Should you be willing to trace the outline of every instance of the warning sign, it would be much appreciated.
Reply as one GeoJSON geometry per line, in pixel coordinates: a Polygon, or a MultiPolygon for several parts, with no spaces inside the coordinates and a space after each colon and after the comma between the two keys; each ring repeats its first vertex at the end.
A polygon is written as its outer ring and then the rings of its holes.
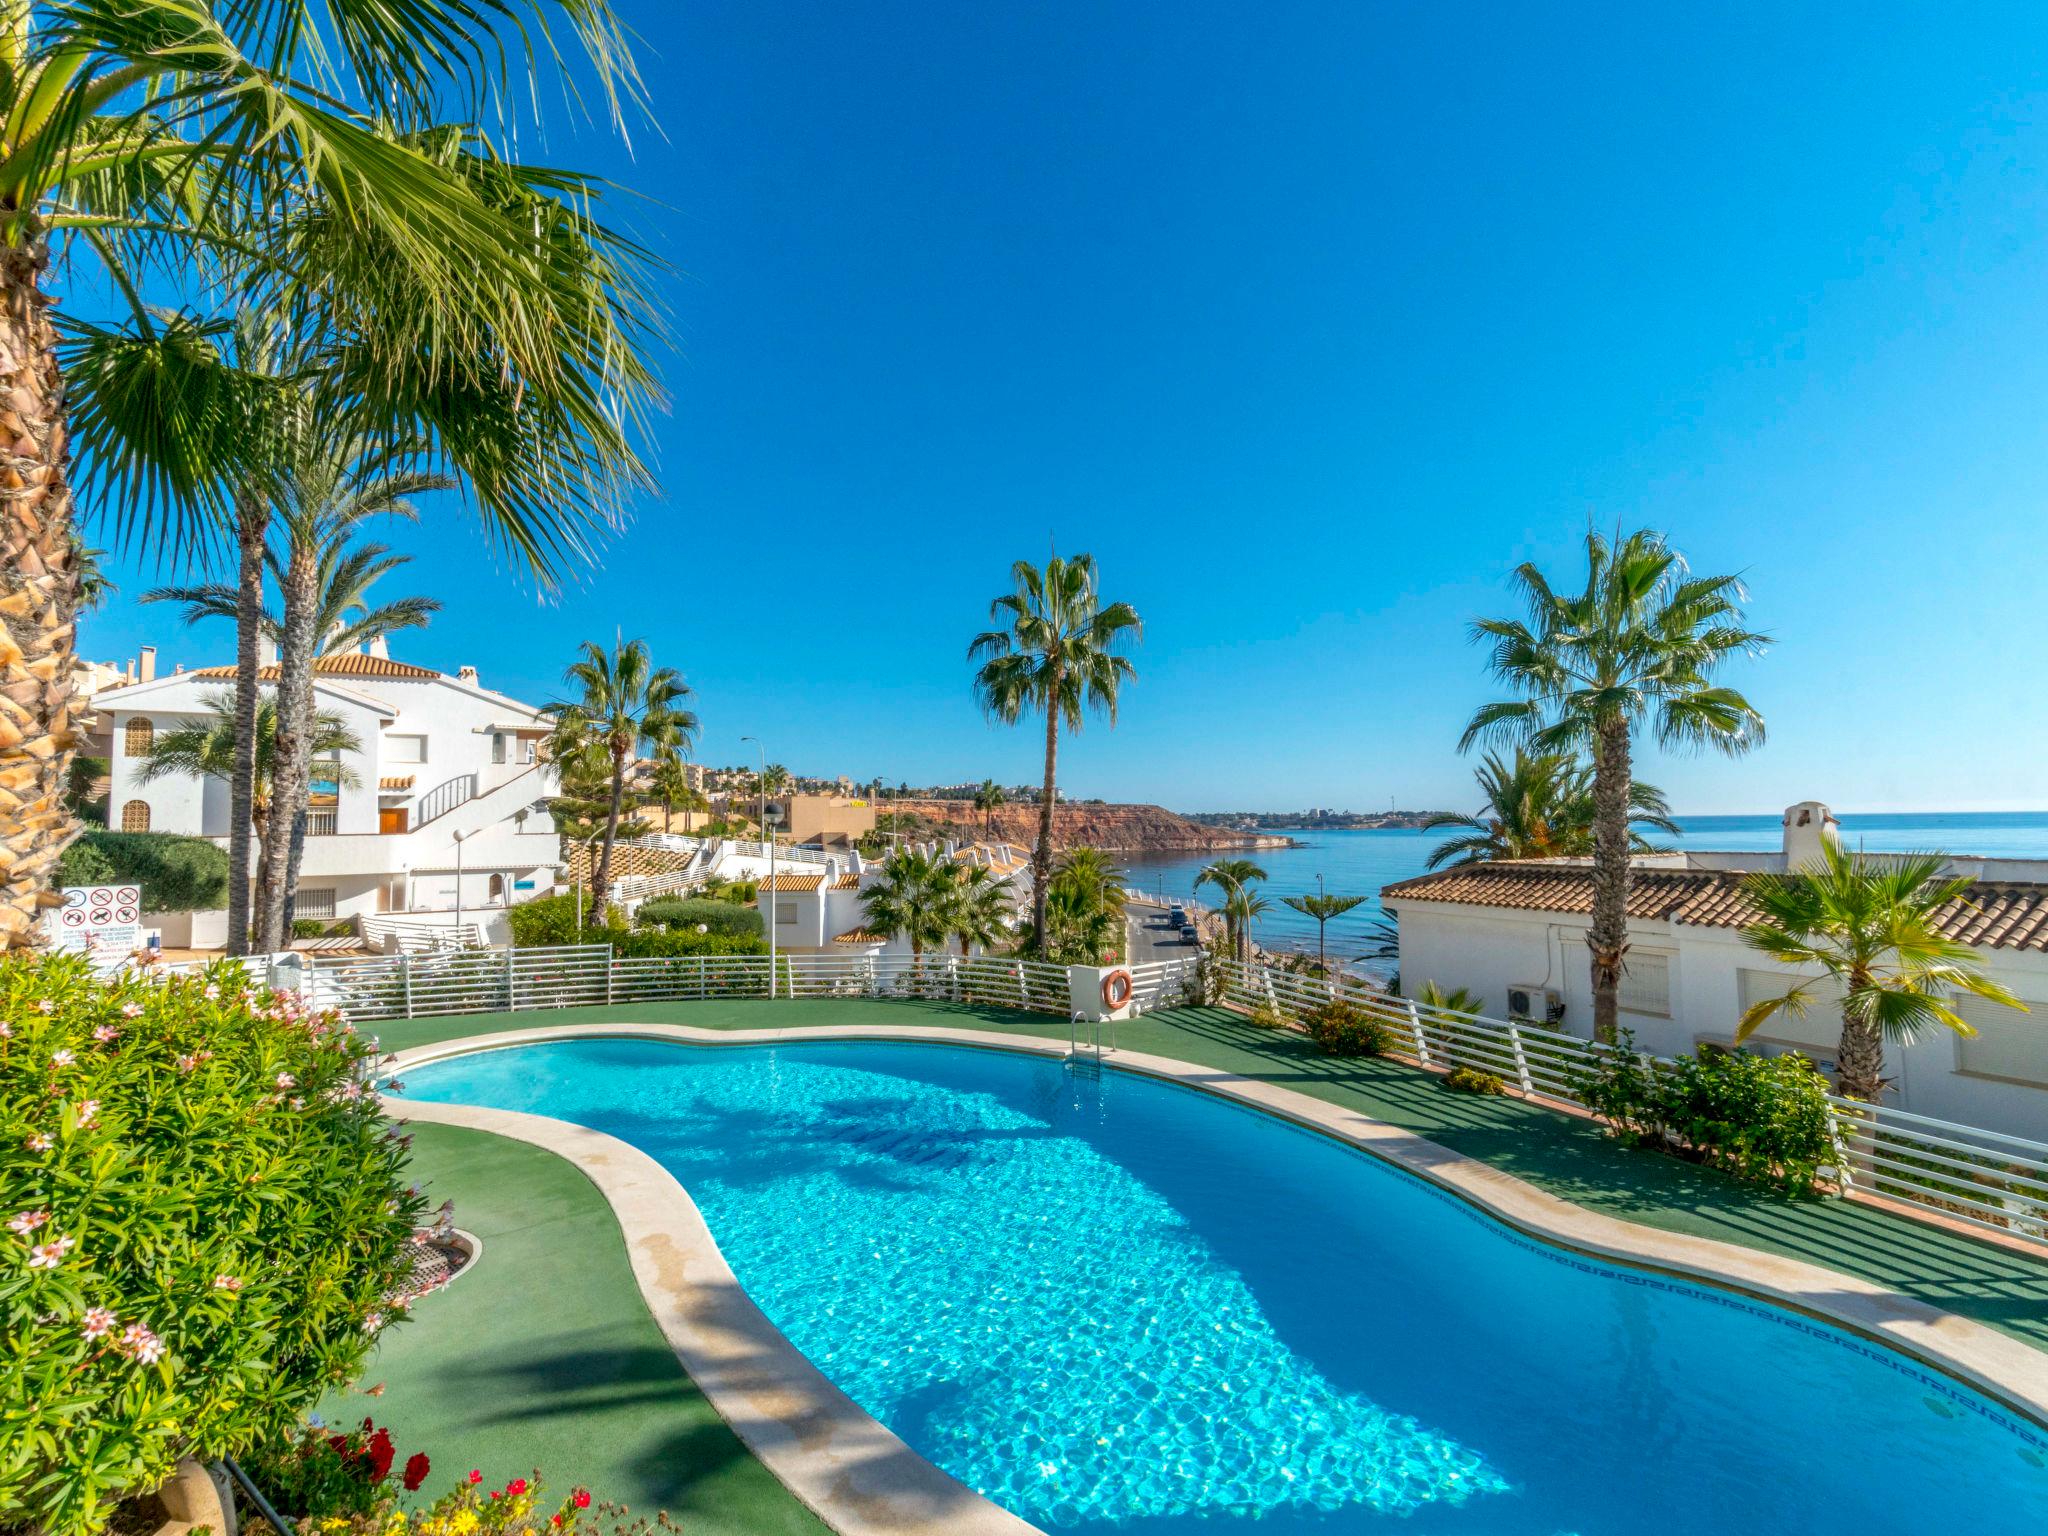
{"type": "Polygon", "coordinates": [[[140,886],[132,884],[63,888],[63,905],[55,911],[51,946],[61,950],[88,951],[97,970],[111,970],[126,962],[143,941],[140,886]]]}

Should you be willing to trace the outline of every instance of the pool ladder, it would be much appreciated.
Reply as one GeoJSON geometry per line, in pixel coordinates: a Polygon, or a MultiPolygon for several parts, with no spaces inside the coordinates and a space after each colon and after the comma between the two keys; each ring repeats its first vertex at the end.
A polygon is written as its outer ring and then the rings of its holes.
{"type": "Polygon", "coordinates": [[[1104,1045],[1102,1020],[1088,1018],[1081,1010],[1075,1010],[1070,1019],[1070,1047],[1064,1062],[1070,1067],[1099,1072],[1103,1053],[1115,1051],[1115,1020],[1110,1020],[1108,1044],[1104,1045]]]}

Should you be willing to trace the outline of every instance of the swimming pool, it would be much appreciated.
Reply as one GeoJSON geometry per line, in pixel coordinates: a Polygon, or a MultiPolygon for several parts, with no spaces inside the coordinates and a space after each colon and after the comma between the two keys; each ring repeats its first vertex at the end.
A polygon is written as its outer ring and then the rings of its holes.
{"type": "Polygon", "coordinates": [[[690,1190],[737,1278],[774,1324],[860,1406],[965,1484],[1048,1530],[1138,1533],[1437,1531],[1490,1536],[1733,1536],[1755,1532],[2038,1531],[2048,1519],[2048,1445],[1995,1405],[1894,1354],[1802,1317],[1702,1288],[1602,1265],[1522,1238],[1433,1187],[1325,1138],[1207,1095],[1126,1073],[1074,1074],[1052,1059],[930,1043],[848,1042],[702,1047],[659,1041],[590,1038],[464,1056],[407,1071],[407,1097],[545,1113],[615,1135],[658,1159],[690,1190]]]}

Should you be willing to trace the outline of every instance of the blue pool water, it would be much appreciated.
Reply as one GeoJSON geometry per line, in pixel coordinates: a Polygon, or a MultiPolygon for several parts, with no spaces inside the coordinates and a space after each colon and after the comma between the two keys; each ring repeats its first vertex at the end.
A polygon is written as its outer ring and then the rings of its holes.
{"type": "Polygon", "coordinates": [[[953,1046],[864,1042],[718,1047],[595,1038],[466,1056],[408,1073],[407,1097],[538,1112],[612,1133],[652,1154],[691,1191],[740,1282],[786,1336],[860,1405],[947,1472],[1047,1530],[1208,1536],[1255,1521],[1261,1533],[1393,1531],[1508,1536],[1741,1536],[1754,1533],[2034,1532],[2048,1528],[2048,1437],[1905,1359],[1791,1314],[1663,1279],[1604,1267],[1519,1238],[1446,1194],[1326,1139],[1211,1097],[1129,1074],[1074,1075],[1054,1061],[953,1046]]]}

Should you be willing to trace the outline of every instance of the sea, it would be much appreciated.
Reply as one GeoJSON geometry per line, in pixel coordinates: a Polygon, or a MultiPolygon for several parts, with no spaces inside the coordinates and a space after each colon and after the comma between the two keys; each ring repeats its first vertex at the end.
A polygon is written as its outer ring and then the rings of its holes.
{"type": "MultiPolygon", "coordinates": [[[[1255,940],[1265,948],[1314,951],[1318,937],[1314,921],[1280,904],[1280,896],[1322,890],[1335,894],[1368,896],[1368,901],[1327,925],[1330,956],[1354,961],[1369,945],[1368,927],[1382,916],[1376,894],[1385,885],[1423,873],[1430,851],[1454,832],[1399,830],[1299,830],[1275,826],[1264,830],[1296,839],[1301,846],[1225,853],[1120,853],[1130,889],[1180,900],[1196,895],[1210,905],[1221,905],[1215,885],[1194,892],[1194,876],[1215,857],[1252,858],[1268,875],[1260,889],[1272,905],[1255,923],[1255,940]]],[[[1874,852],[1930,851],[1998,857],[2048,858],[2048,812],[2003,813],[1837,814],[1845,844],[1874,852]]],[[[1679,816],[1680,839],[1658,838],[1659,846],[1725,851],[1773,851],[1783,844],[1779,812],[1762,815],[1679,816]]]]}

